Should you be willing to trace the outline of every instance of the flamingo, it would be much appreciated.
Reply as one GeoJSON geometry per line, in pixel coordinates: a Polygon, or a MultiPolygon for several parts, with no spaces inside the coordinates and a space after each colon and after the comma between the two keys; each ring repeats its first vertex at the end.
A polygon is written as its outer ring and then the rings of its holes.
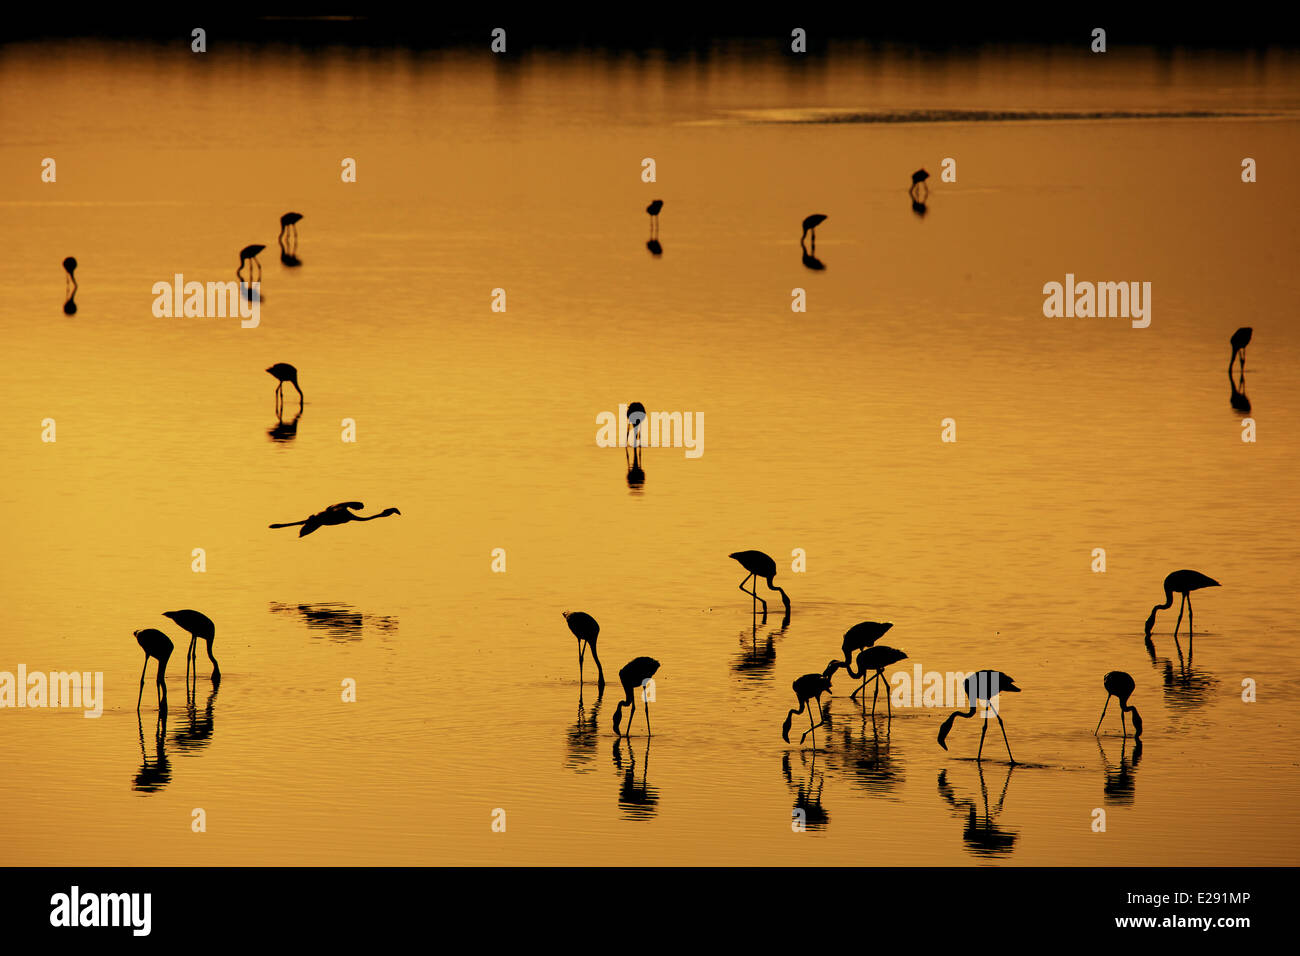
{"type": "Polygon", "coordinates": [[[277,399],[282,402],[283,396],[283,386],[286,381],[293,384],[300,397],[300,408],[303,403],[304,397],[298,382],[298,372],[295,366],[285,363],[277,363],[265,370],[279,381],[276,391],[277,399]]]}
{"type": "MultiPolygon", "coordinates": [[[[265,245],[257,244],[253,244],[245,247],[240,251],[240,263],[237,272],[237,276],[242,281],[242,270],[246,261],[251,260],[257,264],[259,277],[261,274],[261,267],[260,260],[257,259],[257,255],[266,248],[265,245]]],[[[251,282],[252,271],[250,266],[250,280],[251,282]]]]}
{"type": "Polygon", "coordinates": [[[62,264],[72,284],[74,295],[77,288],[77,284],[74,273],[77,266],[77,260],[73,257],[69,256],[64,259],[62,264]]]}
{"type": "Polygon", "coordinates": [[[802,222],[803,232],[801,236],[801,244],[810,232],[812,232],[813,242],[813,247],[815,250],[815,228],[827,219],[827,215],[821,214],[813,214],[806,217],[802,222]]]}
{"type": "Polygon", "coordinates": [[[340,525],[352,521],[367,521],[392,515],[401,515],[400,511],[393,506],[377,514],[366,517],[351,513],[364,507],[362,502],[344,502],[336,504],[301,521],[271,524],[267,527],[274,529],[302,525],[299,537],[305,536],[324,526],[340,525]]]}
{"type": "MultiPolygon", "coordinates": [[[[883,645],[865,648],[857,657],[858,673],[854,673],[852,666],[847,666],[838,661],[832,662],[826,673],[828,677],[838,667],[846,667],[850,678],[862,678],[862,685],[851,697],[856,697],[857,693],[865,690],[866,676],[869,671],[875,671],[872,680],[875,684],[872,712],[874,714],[884,668],[908,658],[902,651],[883,645]]],[[[886,696],[890,719],[892,719],[892,708],[889,692],[887,688],[886,696]]]]}
{"type": "Polygon", "coordinates": [[[914,172],[911,177],[911,181],[913,186],[923,183],[928,179],[930,174],[923,168],[914,172]]]}
{"type": "MultiPolygon", "coordinates": [[[[941,726],[938,734],[938,744],[947,751],[946,740],[956,717],[971,718],[977,713],[977,700],[984,700],[989,708],[993,710],[1001,728],[1011,765],[1015,765],[1006,736],[1005,727],[993,701],[1002,692],[1021,692],[1010,676],[998,671],[984,670],[970,675],[963,681],[970,708],[967,712],[955,711],[951,713],[941,726]]],[[[981,733],[980,747],[976,758],[978,763],[982,754],[982,748],[987,728],[987,717],[981,733]]]]}
{"type": "Polygon", "coordinates": [[[215,638],[215,626],[211,619],[200,612],[190,609],[162,613],[167,617],[192,635],[187,655],[187,678],[189,673],[191,659],[195,662],[195,673],[197,679],[196,645],[198,639],[203,638],[206,643],[207,654],[213,665],[212,678],[214,683],[220,680],[219,666],[212,652],[212,644],[215,638]]]}
{"type": "Polygon", "coordinates": [[[1253,327],[1241,327],[1231,336],[1230,343],[1233,351],[1230,358],[1229,369],[1230,373],[1233,364],[1239,352],[1241,356],[1241,368],[1244,373],[1245,349],[1251,340],[1253,332],[1253,327]]]}
{"type": "MultiPolygon", "coordinates": [[[[624,706],[630,704],[632,709],[629,715],[626,736],[630,737],[632,723],[636,707],[634,692],[637,688],[642,686],[653,677],[661,665],[656,659],[642,656],[632,660],[619,671],[619,677],[625,691],[625,699],[617,704],[612,726],[617,736],[620,732],[621,712],[624,706]]],[[[647,736],[650,736],[650,727],[648,715],[648,701],[644,701],[647,729],[647,736]]]]}
{"type": "Polygon", "coordinates": [[[1131,675],[1122,671],[1110,671],[1103,677],[1103,685],[1108,694],[1101,717],[1094,732],[1095,736],[1099,730],[1111,697],[1118,697],[1121,708],[1121,722],[1125,739],[1128,735],[1124,717],[1124,712],[1131,712],[1133,716],[1134,734],[1135,740],[1142,735],[1142,721],[1136,708],[1129,705],[1128,701],[1135,689],[1135,682],[1131,675]]]}
{"type": "Polygon", "coordinates": [[[158,661],[157,676],[157,683],[160,711],[165,711],[167,707],[165,677],[165,670],[169,658],[175,647],[168,636],[159,630],[151,628],[135,630],[133,633],[145,655],[140,682],[140,690],[137,703],[138,712],[141,705],[145,674],[149,658],[153,657],[158,661]]]}
{"type": "Polygon", "coordinates": [[[292,230],[292,234],[295,239],[297,238],[297,229],[296,224],[304,217],[296,212],[288,212],[280,217],[281,229],[280,236],[283,236],[287,230],[292,230]]]}
{"type": "Polygon", "coordinates": [[[570,612],[561,612],[570,630],[577,639],[580,668],[580,685],[582,681],[584,646],[590,649],[598,670],[598,689],[603,691],[605,684],[602,667],[597,654],[596,644],[600,626],[593,617],[585,612],[580,611],[570,612]]]}
{"type": "Polygon", "coordinates": [[[831,677],[825,674],[804,674],[791,684],[799,703],[798,708],[789,710],[782,727],[782,737],[789,744],[789,732],[794,714],[803,712],[807,706],[810,725],[809,731],[804,732],[800,739],[800,745],[809,733],[813,734],[815,748],[815,728],[824,724],[824,714],[820,701],[821,695],[831,693],[831,677]],[[817,724],[813,724],[810,701],[815,701],[819,712],[817,724]]]}
{"type": "Polygon", "coordinates": [[[662,200],[656,198],[646,207],[646,211],[649,215],[651,219],[651,241],[653,242],[658,233],[658,216],[664,204],[662,200]]]}
{"type": "MultiPolygon", "coordinates": [[[[877,622],[865,621],[854,625],[845,633],[842,642],[843,662],[831,661],[824,672],[828,677],[841,666],[849,670],[852,662],[851,654],[856,651],[872,647],[879,638],[892,628],[892,622],[877,622]]],[[[863,675],[862,687],[850,696],[855,697],[865,686],[865,675],[863,675]]]]}
{"type": "Polygon", "coordinates": [[[1182,600],[1174,634],[1176,640],[1184,607],[1186,607],[1189,619],[1189,637],[1192,630],[1192,611],[1190,597],[1191,591],[1209,587],[1220,587],[1219,582],[1198,571],[1182,569],[1169,574],[1164,581],[1165,603],[1154,606],[1145,624],[1145,637],[1150,638],[1157,612],[1171,607],[1174,592],[1181,593],[1182,600]]]}
{"type": "Polygon", "coordinates": [[[642,424],[646,421],[646,410],[644,405],[637,400],[628,404],[627,411],[628,432],[638,444],[633,447],[639,447],[639,439],[642,424]]]}
{"type": "Polygon", "coordinates": [[[745,593],[750,593],[763,607],[765,615],[768,608],[765,601],[756,594],[756,580],[761,577],[766,580],[769,589],[780,593],[787,615],[790,611],[792,605],[785,591],[773,583],[776,567],[774,560],[764,552],[753,550],[732,553],[728,556],[737,560],[748,573],[747,577],[740,583],[739,588],[745,593]],[[744,586],[752,578],[756,579],[752,591],[747,591],[744,586]]]}

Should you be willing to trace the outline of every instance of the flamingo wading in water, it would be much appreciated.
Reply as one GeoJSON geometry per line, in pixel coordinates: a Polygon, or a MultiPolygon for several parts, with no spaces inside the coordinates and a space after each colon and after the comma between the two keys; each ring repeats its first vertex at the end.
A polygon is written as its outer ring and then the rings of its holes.
{"type": "Polygon", "coordinates": [[[140,691],[138,695],[137,710],[139,710],[142,699],[145,674],[147,670],[148,660],[152,657],[158,661],[157,674],[157,682],[159,706],[160,711],[165,711],[167,707],[165,672],[168,660],[174,649],[173,643],[165,633],[153,628],[135,630],[133,633],[145,655],[140,682],[140,691]]]}
{"type": "Polygon", "coordinates": [[[892,719],[892,708],[888,686],[888,682],[884,680],[883,669],[908,658],[906,654],[895,648],[880,645],[866,648],[859,653],[857,660],[858,673],[854,673],[853,667],[836,660],[829,665],[825,674],[830,677],[837,668],[845,667],[850,677],[856,679],[861,678],[862,682],[861,687],[850,697],[856,697],[858,693],[864,691],[868,672],[874,672],[871,679],[875,686],[872,711],[874,715],[881,681],[885,682],[887,706],[890,718],[892,719]]]}
{"type": "MultiPolygon", "coordinates": [[[[630,737],[632,724],[636,707],[635,690],[643,686],[654,676],[661,665],[656,659],[642,656],[632,660],[619,671],[619,677],[625,692],[625,699],[618,703],[613,720],[613,729],[616,735],[620,734],[621,713],[624,706],[632,705],[625,736],[630,737]]],[[[647,729],[647,736],[651,736],[648,712],[649,697],[643,699],[647,729]]]]}
{"type": "Polygon", "coordinates": [[[270,367],[265,370],[279,381],[276,391],[277,402],[283,402],[283,386],[287,381],[294,386],[300,397],[300,408],[303,404],[304,396],[298,382],[298,372],[295,366],[281,362],[270,367]]]}
{"type": "Polygon", "coordinates": [[[1220,587],[1219,582],[1196,570],[1182,569],[1169,574],[1164,581],[1165,602],[1154,606],[1145,624],[1145,637],[1150,638],[1157,612],[1172,607],[1173,593],[1181,593],[1182,597],[1179,614],[1174,633],[1176,639],[1185,607],[1189,618],[1189,638],[1192,632],[1192,608],[1190,598],[1191,591],[1209,587],[1220,587]]]}
{"type": "Polygon", "coordinates": [[[599,623],[590,615],[583,611],[567,612],[561,612],[570,630],[578,641],[578,652],[580,668],[580,685],[582,681],[584,649],[589,648],[598,669],[598,688],[602,691],[605,685],[602,666],[597,653],[596,644],[599,631],[599,623]]]}
{"type": "MultiPolygon", "coordinates": [[[[984,700],[996,717],[1002,730],[1009,758],[1012,765],[1016,763],[1011,753],[1002,720],[992,701],[1002,692],[1021,692],[1010,676],[998,671],[984,670],[970,675],[963,681],[970,707],[967,712],[955,711],[951,713],[941,726],[938,734],[938,744],[947,751],[946,740],[956,717],[969,718],[977,714],[977,700],[984,700]]],[[[980,760],[985,736],[988,724],[986,716],[981,735],[980,745],[976,760],[980,760]]]]}
{"type": "Polygon", "coordinates": [[[820,703],[821,694],[831,694],[831,677],[826,674],[805,674],[793,682],[792,686],[799,704],[797,708],[789,710],[782,727],[782,737],[789,744],[789,733],[794,714],[802,713],[807,707],[810,726],[809,730],[804,732],[800,739],[800,744],[811,733],[816,747],[815,728],[824,724],[824,712],[820,703]],[[812,704],[815,700],[818,711],[818,721],[814,724],[812,718],[812,704]]]}
{"type": "Polygon", "coordinates": [[[739,562],[748,573],[747,577],[740,583],[739,588],[745,593],[751,594],[754,599],[762,604],[765,615],[767,610],[766,601],[758,596],[756,590],[757,578],[765,579],[770,590],[777,591],[781,596],[787,615],[790,611],[792,605],[785,591],[772,582],[776,573],[775,561],[764,552],[753,550],[730,553],[729,557],[739,562]],[[753,590],[746,590],[745,584],[754,579],[753,590]]]}
{"type": "Polygon", "coordinates": [[[212,679],[214,683],[220,680],[219,666],[212,652],[212,644],[215,638],[215,626],[211,619],[200,612],[190,609],[177,610],[179,611],[164,612],[163,616],[167,617],[192,635],[187,655],[187,678],[192,660],[197,678],[196,643],[201,637],[206,643],[207,654],[213,666],[212,679]]]}
{"type": "Polygon", "coordinates": [[[367,521],[392,515],[401,515],[400,511],[394,507],[387,508],[381,513],[369,516],[362,516],[352,513],[365,507],[362,502],[343,502],[332,506],[301,521],[269,524],[269,528],[276,529],[301,525],[299,537],[305,536],[324,526],[340,525],[352,521],[367,521]]]}
{"type": "Polygon", "coordinates": [[[1118,698],[1121,708],[1121,722],[1125,739],[1128,735],[1124,717],[1125,712],[1131,712],[1134,729],[1134,739],[1140,738],[1142,731],[1142,721],[1136,708],[1127,704],[1135,689],[1135,680],[1125,671],[1110,671],[1103,677],[1103,685],[1108,694],[1101,717],[1093,735],[1098,733],[1111,697],[1118,698]]]}

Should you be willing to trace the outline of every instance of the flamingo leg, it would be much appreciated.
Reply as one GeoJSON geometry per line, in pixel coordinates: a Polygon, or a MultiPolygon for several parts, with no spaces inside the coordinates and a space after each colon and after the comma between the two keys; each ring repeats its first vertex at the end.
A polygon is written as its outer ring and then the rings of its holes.
{"type": "Polygon", "coordinates": [[[140,691],[138,695],[137,710],[139,711],[142,700],[142,692],[144,684],[145,674],[147,670],[148,654],[146,653],[140,681],[140,691]]]}
{"type": "Polygon", "coordinates": [[[1188,600],[1188,596],[1186,592],[1184,592],[1180,604],[1180,609],[1175,628],[1174,636],[1175,640],[1177,637],[1185,607],[1188,600]]]}
{"type": "MultiPolygon", "coordinates": [[[[880,685],[878,678],[879,674],[878,673],[873,679],[874,688],[873,693],[873,701],[872,714],[874,718],[879,693],[880,685]]],[[[887,701],[888,699],[888,693],[887,695],[887,701]]]]}
{"type": "Polygon", "coordinates": [[[1104,718],[1105,713],[1112,695],[1108,695],[1108,696],[1104,705],[1102,714],[1094,733],[1095,736],[1099,730],[1099,729],[1104,718]]]}
{"type": "MultiPolygon", "coordinates": [[[[892,722],[892,703],[890,698],[891,696],[887,685],[886,690],[887,711],[889,720],[892,722]]],[[[878,676],[883,682],[883,672],[878,672],[878,676]]]]}
{"type": "Polygon", "coordinates": [[[977,763],[979,762],[982,756],[982,748],[987,730],[987,714],[985,714],[982,726],[981,738],[979,748],[977,752],[977,763]]]}
{"type": "Polygon", "coordinates": [[[1127,737],[1127,730],[1125,716],[1124,711],[1125,710],[1121,709],[1121,721],[1124,739],[1128,738],[1127,737]]]}
{"type": "MultiPolygon", "coordinates": [[[[994,707],[994,713],[998,720],[1002,733],[1011,765],[1015,765],[1014,757],[1012,755],[1009,747],[1009,743],[1005,731],[1005,727],[999,713],[994,707]]],[[[992,709],[991,701],[989,705],[992,709]]]]}
{"type": "Polygon", "coordinates": [[[578,645],[578,653],[580,669],[580,686],[583,680],[583,662],[584,658],[582,641],[579,638],[578,645]]]}
{"type": "Polygon", "coordinates": [[[644,705],[644,711],[647,728],[647,738],[651,737],[651,731],[650,726],[648,701],[646,701],[644,705]]]}

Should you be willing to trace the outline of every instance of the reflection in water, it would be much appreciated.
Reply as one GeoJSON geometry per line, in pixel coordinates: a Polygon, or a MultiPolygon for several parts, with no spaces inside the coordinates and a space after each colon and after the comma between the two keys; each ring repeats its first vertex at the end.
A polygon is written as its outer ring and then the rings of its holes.
{"type": "Polygon", "coordinates": [[[808,250],[801,241],[801,260],[803,265],[810,270],[819,271],[826,269],[825,264],[814,255],[810,254],[808,250]]]}
{"type": "Polygon", "coordinates": [[[1176,666],[1171,658],[1157,656],[1153,642],[1148,637],[1146,645],[1153,667],[1161,676],[1165,702],[1170,708],[1173,719],[1177,722],[1182,712],[1198,709],[1208,702],[1218,682],[1210,673],[1193,669],[1190,654],[1184,663],[1180,645],[1175,641],[1178,652],[1178,661],[1176,666]]]}
{"type": "Polygon", "coordinates": [[[613,746],[613,764],[622,775],[618,801],[628,819],[647,819],[655,814],[660,792],[646,782],[650,738],[646,737],[642,751],[640,780],[637,779],[637,762],[633,742],[629,739],[617,737],[613,746]],[[627,749],[626,766],[623,751],[625,745],[627,749]]]}
{"type": "Polygon", "coordinates": [[[634,494],[642,494],[641,490],[645,482],[645,473],[641,464],[642,449],[638,445],[633,447],[629,459],[627,446],[625,446],[625,462],[627,467],[626,476],[627,484],[634,494]]]}
{"type": "Polygon", "coordinates": [[[1104,800],[1109,803],[1129,804],[1133,802],[1135,787],[1134,772],[1140,759],[1143,745],[1140,738],[1132,742],[1131,757],[1128,752],[1130,748],[1130,739],[1124,738],[1121,743],[1120,754],[1120,764],[1118,769],[1112,767],[1099,738],[1097,738],[1098,745],[1105,767],[1104,800]]]}
{"type": "Polygon", "coordinates": [[[740,653],[733,659],[732,668],[738,676],[753,680],[767,680],[776,659],[774,643],[775,638],[783,635],[789,623],[789,616],[784,617],[780,626],[767,632],[762,642],[757,639],[757,632],[760,623],[766,625],[766,613],[762,617],[761,623],[757,612],[752,617],[750,635],[745,635],[742,630],[739,635],[740,653]]]}
{"type": "Polygon", "coordinates": [[[67,274],[65,282],[65,292],[67,297],[63,306],[64,314],[71,315],[76,313],[77,309],[75,298],[78,286],[74,275],[78,260],[70,256],[63,261],[63,266],[67,274]]]}
{"type": "Polygon", "coordinates": [[[663,248],[660,242],[657,238],[652,238],[646,242],[646,247],[653,256],[660,256],[663,252],[663,248]]]}
{"type": "Polygon", "coordinates": [[[214,703],[218,692],[219,682],[214,682],[208,695],[204,709],[201,716],[196,705],[197,673],[192,684],[187,678],[186,725],[175,732],[173,739],[178,746],[187,751],[197,751],[206,747],[210,741],[214,731],[213,716],[214,703]]]}
{"type": "Polygon", "coordinates": [[[297,255],[298,235],[297,224],[302,218],[301,214],[294,212],[284,214],[281,218],[281,230],[277,240],[280,250],[280,262],[287,267],[297,267],[303,263],[297,255]],[[289,243],[286,247],[286,232],[289,243]]]}
{"type": "Polygon", "coordinates": [[[976,802],[972,799],[958,796],[947,780],[947,770],[940,771],[938,778],[938,791],[942,798],[957,811],[966,815],[967,821],[963,833],[963,839],[971,852],[978,857],[1002,856],[1011,852],[1018,837],[1018,831],[1004,830],[996,825],[995,818],[1001,813],[1011,775],[1014,769],[1012,765],[1007,766],[1001,792],[994,810],[990,812],[988,802],[988,793],[982,766],[977,764],[983,808],[983,820],[980,819],[976,802]]]}
{"type": "Polygon", "coordinates": [[[152,793],[161,790],[171,781],[171,771],[165,748],[166,724],[166,714],[165,710],[158,714],[154,738],[154,755],[151,759],[146,751],[142,717],[137,712],[140,750],[141,750],[141,766],[133,780],[132,789],[139,792],[152,793]]]}
{"type": "Polygon", "coordinates": [[[286,422],[283,417],[282,407],[277,406],[277,424],[267,431],[268,438],[274,442],[290,442],[296,438],[299,420],[302,414],[302,405],[290,421],[286,422]]]}
{"type": "Polygon", "coordinates": [[[904,774],[896,759],[888,729],[889,720],[883,716],[872,716],[863,714],[861,722],[861,732],[856,735],[846,719],[843,723],[843,729],[840,735],[840,746],[828,751],[828,759],[855,781],[861,789],[874,794],[884,794],[895,790],[904,781],[904,774]]]}
{"type": "Polygon", "coordinates": [[[807,768],[806,775],[802,775],[798,782],[794,778],[791,763],[791,756],[788,751],[783,755],[782,762],[783,775],[787,783],[794,791],[794,804],[792,810],[792,828],[797,831],[801,829],[814,830],[824,829],[829,824],[829,815],[822,805],[821,800],[824,776],[816,770],[816,752],[814,749],[810,762],[805,752],[800,752],[801,767],[807,768]]]}
{"type": "Polygon", "coordinates": [[[369,628],[387,635],[397,631],[399,621],[396,617],[385,615],[374,615],[361,612],[349,605],[340,603],[299,604],[294,605],[271,602],[269,608],[272,613],[296,614],[301,616],[309,630],[317,637],[321,631],[332,640],[340,642],[361,640],[365,629],[369,628]]]}
{"type": "Polygon", "coordinates": [[[576,721],[566,732],[566,749],[565,766],[580,772],[586,771],[596,756],[599,737],[598,726],[599,712],[603,698],[604,689],[602,685],[598,690],[596,698],[589,711],[585,706],[581,686],[576,721]]]}
{"type": "Polygon", "coordinates": [[[1244,413],[1250,413],[1252,406],[1245,392],[1244,363],[1244,355],[1238,383],[1234,383],[1230,364],[1228,371],[1228,375],[1230,386],[1230,404],[1234,410],[1244,413]]]}
{"type": "Polygon", "coordinates": [[[828,218],[825,214],[814,214],[805,218],[802,224],[803,230],[800,241],[802,254],[802,262],[805,267],[814,270],[823,270],[826,266],[816,257],[815,240],[815,228],[828,218]],[[811,238],[811,252],[805,244],[805,240],[811,238]]]}
{"type": "Polygon", "coordinates": [[[909,192],[912,211],[919,217],[924,217],[927,212],[928,188],[923,182],[912,186],[909,192]]]}

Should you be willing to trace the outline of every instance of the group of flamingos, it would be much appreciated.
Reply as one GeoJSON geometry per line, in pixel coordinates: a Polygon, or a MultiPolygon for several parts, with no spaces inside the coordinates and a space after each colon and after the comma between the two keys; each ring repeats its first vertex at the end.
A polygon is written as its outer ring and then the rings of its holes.
{"type": "MultiPolygon", "coordinates": [[[[800,744],[811,734],[816,747],[815,729],[825,723],[820,697],[830,694],[832,676],[843,667],[852,679],[862,681],[850,698],[865,692],[869,675],[874,687],[872,710],[873,716],[882,682],[886,685],[887,713],[893,718],[885,669],[908,658],[901,650],[876,643],[894,625],[867,621],[856,624],[845,633],[841,646],[842,659],[831,660],[822,672],[805,674],[792,683],[799,707],[789,710],[782,726],[782,737],[787,743],[794,715],[807,712],[810,726],[800,737],[800,744]],[[817,722],[813,722],[813,702],[818,710],[817,722]],[[855,671],[853,654],[857,651],[855,671]]],[[[1011,677],[1000,671],[982,670],[969,675],[963,683],[970,709],[952,712],[941,725],[936,740],[944,750],[956,717],[969,718],[976,716],[980,700],[999,722],[1010,763],[1014,765],[1004,724],[995,703],[1002,692],[1021,692],[1011,677]]],[[[625,698],[618,703],[613,720],[614,733],[630,736],[637,703],[636,691],[653,678],[661,666],[658,660],[645,656],[634,658],[618,672],[625,698]],[[624,706],[632,707],[626,729],[620,731],[624,706]]],[[[1158,611],[1171,608],[1175,593],[1182,597],[1174,634],[1176,639],[1185,609],[1189,617],[1189,638],[1192,633],[1191,591],[1220,586],[1218,582],[1200,572],[1183,568],[1168,575],[1164,581],[1165,602],[1154,606],[1143,628],[1149,641],[1158,611]]],[[[763,551],[750,550],[730,554],[748,573],[738,587],[767,613],[767,602],[757,594],[757,580],[764,579],[769,590],[779,594],[788,620],[791,606],[787,593],[774,583],[776,562],[763,551]]],[[[1122,734],[1129,736],[1125,714],[1132,714],[1133,738],[1140,738],[1144,726],[1137,709],[1128,702],[1135,690],[1135,680],[1125,671],[1110,671],[1101,680],[1107,696],[1095,733],[1099,731],[1112,696],[1120,701],[1122,734]]],[[[582,683],[585,652],[589,649],[598,670],[597,685],[603,690],[605,682],[597,650],[599,623],[586,611],[562,612],[568,626],[578,643],[579,678],[582,683]]],[[[984,721],[976,761],[980,761],[988,723],[984,721]]],[[[647,736],[650,732],[647,696],[643,694],[647,736]]]]}

